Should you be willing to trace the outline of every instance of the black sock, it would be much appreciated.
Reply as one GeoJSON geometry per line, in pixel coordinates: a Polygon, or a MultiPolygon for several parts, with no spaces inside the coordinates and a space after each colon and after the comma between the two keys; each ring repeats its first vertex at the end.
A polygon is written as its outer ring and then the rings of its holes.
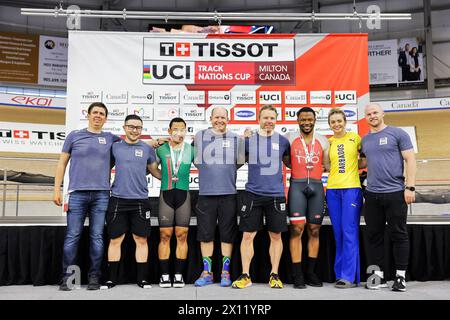
{"type": "Polygon", "coordinates": [[[315,267],[317,259],[317,258],[308,257],[307,272],[311,274],[311,273],[315,273],[315,267]]]}
{"type": "Polygon", "coordinates": [[[302,270],[302,263],[300,262],[296,263],[292,263],[293,273],[294,276],[297,276],[302,274],[303,273],[302,270]]]}
{"type": "Polygon", "coordinates": [[[118,271],[119,265],[119,261],[116,261],[112,262],[108,262],[109,279],[107,279],[115,284],[117,283],[118,271]]]}
{"type": "Polygon", "coordinates": [[[137,263],[137,282],[138,284],[142,282],[143,280],[148,281],[147,279],[148,271],[148,263],[146,262],[142,262],[144,263],[137,263]]]}
{"type": "Polygon", "coordinates": [[[183,274],[184,268],[185,270],[186,259],[180,259],[176,258],[175,261],[175,274],[183,274]]]}
{"type": "Polygon", "coordinates": [[[169,259],[164,259],[166,260],[160,260],[160,268],[161,274],[169,274],[169,259]]]}

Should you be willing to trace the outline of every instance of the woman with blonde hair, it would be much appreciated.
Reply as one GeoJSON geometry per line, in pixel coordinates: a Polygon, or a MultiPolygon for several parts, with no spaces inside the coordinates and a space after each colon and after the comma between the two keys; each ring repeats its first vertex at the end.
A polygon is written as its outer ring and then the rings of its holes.
{"type": "Polygon", "coordinates": [[[346,117],[344,112],[338,108],[334,108],[330,110],[328,117],[328,123],[334,134],[329,140],[330,144],[329,154],[330,160],[330,173],[328,178],[326,196],[327,204],[333,228],[336,245],[335,268],[336,280],[335,288],[348,288],[355,287],[360,281],[359,233],[360,212],[362,205],[362,194],[358,169],[358,157],[361,146],[361,138],[357,133],[346,131],[346,117]]]}

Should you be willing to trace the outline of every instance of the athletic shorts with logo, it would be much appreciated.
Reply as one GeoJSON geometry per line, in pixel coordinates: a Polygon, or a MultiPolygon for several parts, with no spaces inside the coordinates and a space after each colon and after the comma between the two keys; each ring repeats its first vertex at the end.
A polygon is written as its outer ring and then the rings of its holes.
{"type": "Polygon", "coordinates": [[[126,199],[111,197],[109,203],[106,218],[106,220],[109,237],[111,239],[119,237],[129,231],[136,236],[147,237],[150,235],[151,226],[150,213],[150,203],[148,199],[126,199]]]}
{"type": "Polygon", "coordinates": [[[263,215],[266,219],[266,224],[268,231],[278,233],[287,231],[287,218],[286,197],[274,197],[259,195],[246,191],[241,194],[241,202],[239,211],[240,217],[239,230],[243,232],[253,232],[261,230],[263,227],[263,215]]]}
{"type": "Polygon", "coordinates": [[[301,179],[291,179],[288,196],[289,213],[289,217],[291,224],[305,223],[321,225],[323,220],[324,214],[325,195],[322,182],[314,179],[310,179],[309,183],[301,179]]]}

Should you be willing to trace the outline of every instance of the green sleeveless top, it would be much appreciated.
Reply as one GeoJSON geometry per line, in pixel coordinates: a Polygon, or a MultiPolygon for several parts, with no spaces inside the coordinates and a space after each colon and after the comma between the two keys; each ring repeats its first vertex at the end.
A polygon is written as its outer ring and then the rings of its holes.
{"type": "MultiPolygon", "coordinates": [[[[159,161],[161,164],[162,179],[161,180],[161,190],[163,191],[175,189],[179,189],[189,191],[189,175],[192,162],[194,158],[194,147],[184,141],[184,147],[179,168],[176,176],[178,180],[174,179],[174,164],[171,158],[171,154],[170,147],[168,142],[167,142],[155,150],[159,161]]],[[[178,162],[180,155],[181,149],[177,150],[174,150],[174,157],[176,162],[178,162]]]]}

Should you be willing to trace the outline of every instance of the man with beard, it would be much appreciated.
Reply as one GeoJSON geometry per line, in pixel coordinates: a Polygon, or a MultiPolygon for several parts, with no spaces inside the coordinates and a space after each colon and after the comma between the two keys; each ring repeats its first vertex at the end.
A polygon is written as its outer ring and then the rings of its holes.
{"type": "Polygon", "coordinates": [[[288,199],[290,214],[290,249],[293,266],[294,288],[306,288],[302,264],[302,243],[301,238],[306,225],[308,236],[308,259],[306,269],[306,284],[316,287],[322,287],[322,282],[315,272],[315,267],[319,249],[319,232],[324,214],[324,202],[325,198],[322,181],[323,166],[328,167],[328,158],[329,142],[325,137],[314,132],[316,117],[315,111],[309,107],[304,107],[297,112],[297,116],[300,132],[289,133],[286,137],[290,140],[291,149],[290,153],[292,169],[288,199]]]}
{"type": "MultiPolygon", "coordinates": [[[[376,265],[383,270],[384,264],[384,236],[386,227],[392,241],[394,261],[397,273],[391,290],[402,292],[406,291],[406,274],[409,258],[409,242],[407,230],[407,205],[415,201],[415,184],[416,164],[413,146],[410,138],[406,132],[399,128],[388,126],[384,122],[384,113],[380,105],[373,103],[365,106],[365,117],[371,131],[362,140],[362,152],[366,158],[368,170],[368,181],[365,193],[365,221],[367,226],[370,248],[369,265],[376,265]],[[406,182],[404,175],[404,160],[406,164],[406,182]]],[[[366,283],[366,289],[378,289],[387,286],[382,270],[374,272],[381,278],[377,283],[366,283]]]]}

